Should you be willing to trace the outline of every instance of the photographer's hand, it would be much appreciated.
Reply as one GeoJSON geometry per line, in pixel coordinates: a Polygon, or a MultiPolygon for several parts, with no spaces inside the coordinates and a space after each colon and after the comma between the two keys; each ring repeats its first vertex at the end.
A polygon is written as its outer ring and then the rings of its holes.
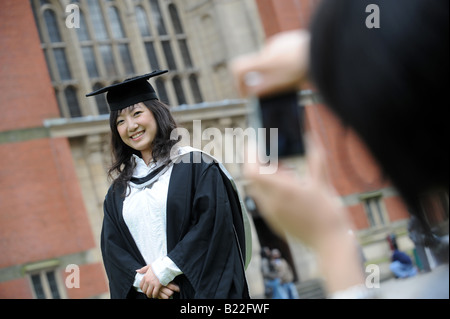
{"type": "Polygon", "coordinates": [[[291,170],[281,166],[275,174],[260,174],[260,164],[245,163],[244,174],[250,183],[249,194],[255,201],[262,215],[274,230],[283,235],[287,232],[300,239],[315,250],[329,293],[346,289],[353,286],[363,284],[364,280],[356,240],[350,231],[352,227],[348,213],[338,198],[337,193],[331,185],[326,171],[325,152],[316,138],[313,142],[312,136],[306,136],[307,150],[308,171],[306,175],[302,176],[291,170]]]}
{"type": "Polygon", "coordinates": [[[256,96],[262,97],[270,95],[299,90],[301,83],[306,78],[309,60],[309,46],[310,36],[307,31],[299,30],[289,31],[279,33],[269,38],[265,46],[260,52],[246,55],[236,58],[231,65],[231,70],[234,76],[238,89],[243,97],[256,96]],[[261,80],[249,86],[246,77],[250,73],[259,74],[261,80]]]}

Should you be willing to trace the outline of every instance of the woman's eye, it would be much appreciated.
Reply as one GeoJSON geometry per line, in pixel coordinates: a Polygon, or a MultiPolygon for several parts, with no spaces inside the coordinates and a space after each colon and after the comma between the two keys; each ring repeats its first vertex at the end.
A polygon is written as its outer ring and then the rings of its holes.
{"type": "Polygon", "coordinates": [[[136,116],[142,113],[142,111],[136,111],[134,114],[134,116],[136,116]]]}
{"type": "Polygon", "coordinates": [[[118,126],[124,122],[123,120],[118,120],[116,123],[117,127],[118,126]]]}

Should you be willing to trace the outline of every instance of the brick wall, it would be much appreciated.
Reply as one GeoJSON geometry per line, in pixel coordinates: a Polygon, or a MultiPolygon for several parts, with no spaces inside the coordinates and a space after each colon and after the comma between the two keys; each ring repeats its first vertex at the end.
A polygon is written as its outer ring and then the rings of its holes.
{"type": "Polygon", "coordinates": [[[89,249],[94,246],[93,238],[91,234],[78,182],[74,170],[68,141],[63,138],[58,139],[41,139],[16,143],[0,144],[0,170],[1,174],[0,191],[0,225],[1,243],[0,268],[45,259],[89,249]]]}
{"type": "Polygon", "coordinates": [[[7,0],[1,2],[0,19],[0,86],[2,94],[0,96],[0,105],[2,116],[0,123],[0,131],[15,130],[25,128],[42,126],[43,119],[55,117],[59,117],[59,112],[44,57],[29,1],[19,1],[7,0]]]}
{"type": "MultiPolygon", "coordinates": [[[[100,295],[109,289],[105,280],[100,280],[105,278],[104,268],[102,263],[97,263],[93,264],[84,265],[80,266],[79,273],[79,288],[74,287],[72,288],[66,288],[66,294],[69,299],[80,299],[87,298],[100,295]]],[[[70,273],[63,271],[61,274],[65,282],[70,273]]]]}
{"type": "MultiPolygon", "coordinates": [[[[53,259],[61,260],[67,256],[84,256],[95,245],[71,154],[68,138],[49,138],[42,120],[59,116],[59,112],[29,1],[21,1],[7,0],[2,2],[0,13],[0,101],[0,261],[0,298],[32,298],[31,285],[21,269],[28,264],[53,259]]],[[[101,264],[80,264],[89,286],[85,284],[87,290],[80,290],[75,293],[69,293],[69,297],[87,297],[107,291],[106,282],[101,264]]]]}
{"type": "Polygon", "coordinates": [[[385,187],[389,186],[389,181],[382,176],[380,169],[368,150],[353,130],[347,127],[343,126],[339,119],[323,105],[317,104],[310,107],[306,106],[306,119],[308,127],[319,135],[321,142],[326,149],[328,171],[330,175],[332,183],[341,196],[345,196],[350,194],[364,192],[370,192],[385,187]]]}
{"type": "Polygon", "coordinates": [[[309,24],[311,15],[315,6],[320,1],[316,0],[260,0],[256,0],[260,16],[263,22],[264,32],[267,37],[279,32],[301,28],[307,28],[309,24]]]}

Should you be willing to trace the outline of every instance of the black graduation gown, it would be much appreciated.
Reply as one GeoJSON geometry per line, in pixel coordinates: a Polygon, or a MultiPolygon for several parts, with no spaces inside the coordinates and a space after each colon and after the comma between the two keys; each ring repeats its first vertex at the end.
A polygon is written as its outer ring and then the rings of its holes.
{"type": "MultiPolygon", "coordinates": [[[[239,198],[232,183],[217,163],[200,156],[201,161],[197,162],[200,152],[191,152],[184,155],[174,164],[169,185],[167,203],[167,245],[168,257],[184,272],[173,280],[180,286],[180,293],[175,293],[173,298],[211,298],[226,299],[231,298],[244,299],[249,297],[244,267],[246,256],[246,244],[242,209],[239,198]]],[[[101,248],[104,264],[109,281],[111,298],[146,298],[144,294],[137,292],[133,286],[136,270],[146,265],[126,225],[122,215],[123,199],[123,189],[110,187],[104,201],[104,217],[101,238],[101,248]]],[[[147,180],[144,178],[139,181],[133,181],[138,183],[147,180]]]]}

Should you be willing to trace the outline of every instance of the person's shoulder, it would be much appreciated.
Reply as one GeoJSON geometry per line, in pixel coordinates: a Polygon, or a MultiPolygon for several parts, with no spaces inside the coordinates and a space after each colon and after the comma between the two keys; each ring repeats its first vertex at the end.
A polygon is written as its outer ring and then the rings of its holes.
{"type": "Polygon", "coordinates": [[[111,184],[108,188],[108,189],[105,196],[105,201],[108,201],[109,200],[114,196],[115,190],[114,184],[111,184]]]}
{"type": "Polygon", "coordinates": [[[214,157],[207,153],[199,149],[188,146],[184,146],[178,148],[171,157],[173,163],[176,164],[180,163],[191,164],[200,164],[205,167],[210,164],[218,162],[214,157]]]}
{"type": "Polygon", "coordinates": [[[171,174],[178,174],[182,172],[190,171],[197,179],[203,176],[223,175],[224,173],[227,177],[229,174],[223,166],[219,161],[209,154],[203,151],[196,148],[190,147],[180,147],[176,156],[172,156],[172,161],[174,164],[174,168],[171,174]]]}
{"type": "Polygon", "coordinates": [[[117,201],[123,201],[124,197],[123,195],[124,193],[124,188],[119,185],[116,183],[112,183],[109,187],[106,194],[104,199],[104,203],[110,203],[112,204],[116,202],[117,201]]]}

